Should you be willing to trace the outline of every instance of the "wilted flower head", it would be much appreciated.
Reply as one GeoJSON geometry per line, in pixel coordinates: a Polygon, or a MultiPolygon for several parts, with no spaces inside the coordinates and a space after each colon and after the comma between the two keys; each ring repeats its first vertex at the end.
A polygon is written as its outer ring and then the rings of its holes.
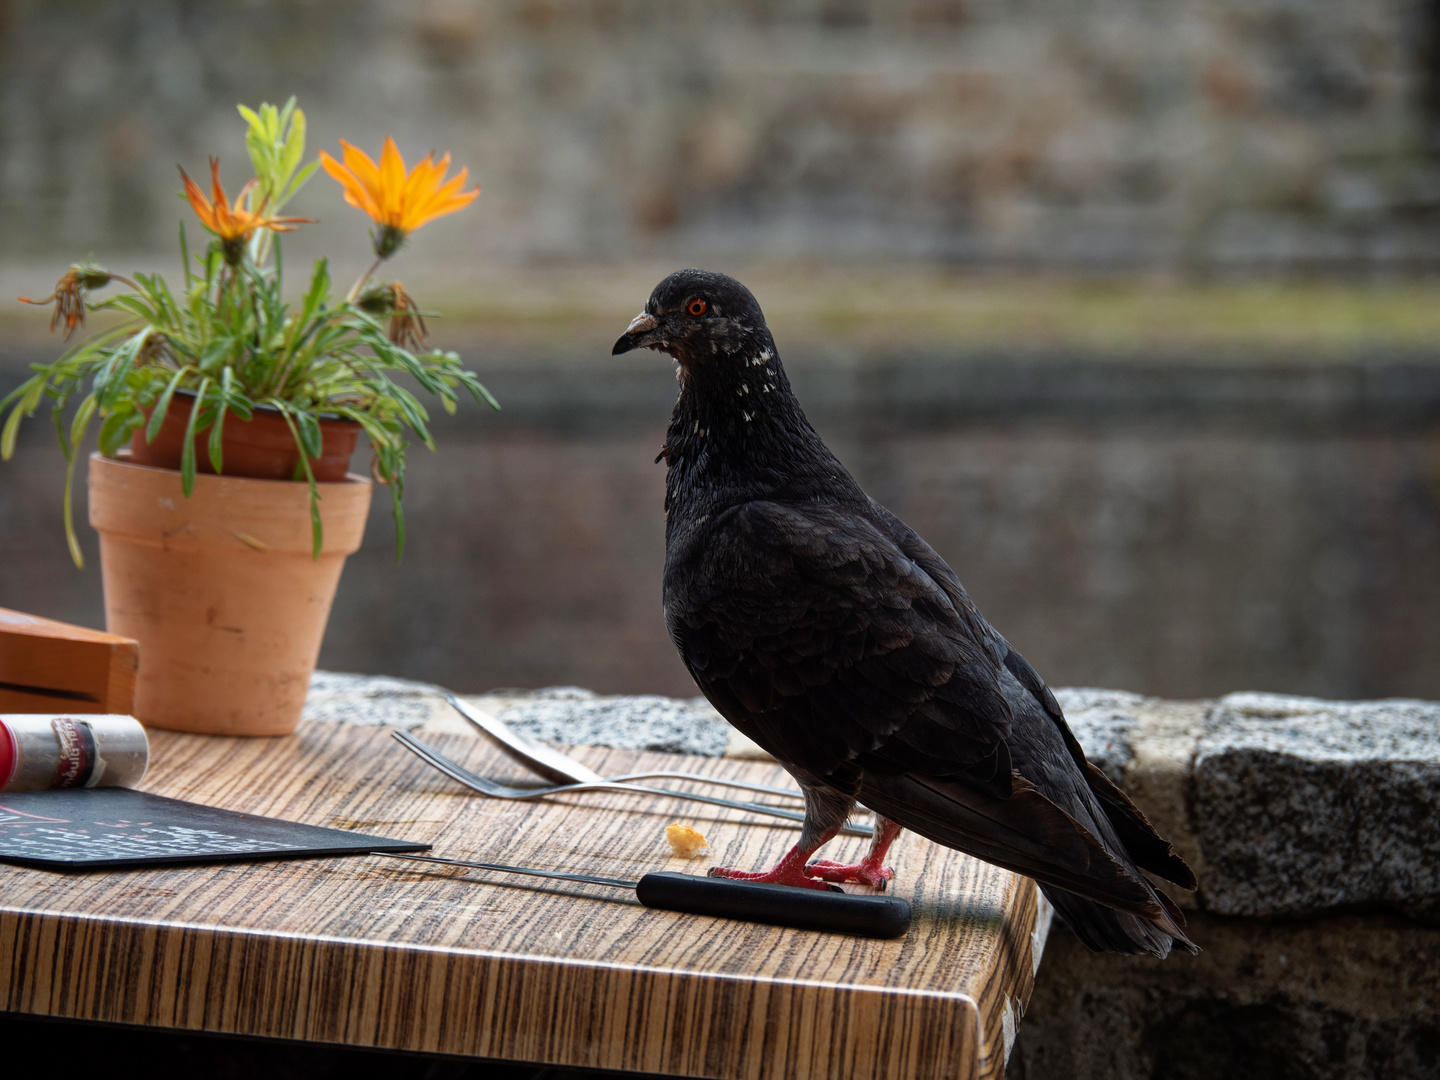
{"type": "Polygon", "coordinates": [[[212,198],[207,198],[202,190],[180,169],[189,202],[202,223],[221,240],[226,260],[232,266],[239,264],[244,242],[256,228],[267,228],[277,232],[293,231],[295,223],[312,223],[314,219],[295,217],[268,218],[263,216],[263,205],[255,211],[246,209],[244,203],[257,182],[254,178],[243,187],[231,206],[221,183],[218,159],[211,158],[212,180],[212,198]]]}
{"type": "Polygon", "coordinates": [[[343,140],[344,164],[321,150],[320,158],[325,170],[342,185],[347,203],[365,211],[379,227],[372,235],[377,256],[387,258],[400,247],[407,235],[430,221],[468,206],[480,194],[479,184],[469,191],[462,191],[469,175],[465,168],[447,182],[444,177],[450,166],[450,156],[447,152],[436,164],[433,151],[408,171],[393,138],[386,136],[378,166],[365,152],[343,140]]]}
{"type": "Polygon", "coordinates": [[[374,316],[390,318],[388,333],[389,340],[412,352],[417,352],[425,348],[428,329],[414,299],[398,280],[392,283],[375,286],[365,291],[356,302],[361,309],[374,316]]]}
{"type": "Polygon", "coordinates": [[[103,268],[88,264],[74,264],[62,277],[50,296],[40,300],[18,297],[19,301],[29,304],[43,305],[54,302],[55,306],[50,326],[52,333],[64,322],[65,327],[65,339],[69,338],[77,327],[83,325],[85,318],[85,293],[89,290],[103,287],[111,281],[112,275],[103,268]]]}

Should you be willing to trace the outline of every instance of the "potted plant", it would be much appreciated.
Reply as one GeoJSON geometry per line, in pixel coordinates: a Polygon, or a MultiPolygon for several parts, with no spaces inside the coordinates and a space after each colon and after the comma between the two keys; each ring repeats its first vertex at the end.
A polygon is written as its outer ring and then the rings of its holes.
{"type": "Polygon", "coordinates": [[[425,407],[395,376],[404,374],[453,413],[461,390],[493,408],[497,403],[454,353],[426,349],[423,315],[399,281],[377,281],[374,274],[414,230],[475,200],[480,189],[465,190],[467,169],[446,180],[450,160],[430,155],[408,170],[393,140],[387,137],[379,162],[342,140],[343,154],[303,165],[306,118],[293,99],[283,107],[241,108],[254,175],[231,202],[223,189],[219,162],[212,158],[209,194],[181,170],[185,196],[211,238],[202,252],[192,252],[180,224],[183,283],[175,291],[159,274],[126,278],[89,263],[71,267],[43,302],[55,305],[50,327],[71,335],[84,321],[89,294],[118,282],[126,290],[92,306],[121,314],[119,322],[47,363],[1,401],[0,456],[11,457],[19,423],[47,401],[68,463],[64,495],[66,535],[74,562],[83,564],[71,514],[71,486],[80,446],[91,423],[99,420],[99,451],[89,456],[90,521],[99,532],[108,629],[141,642],[136,716],[154,726],[209,733],[274,735],[291,732],[299,718],[344,558],[359,547],[374,478],[391,492],[398,560],[405,544],[401,502],[409,437],[434,450],[425,407]],[[343,186],[346,201],[370,215],[375,261],[341,300],[334,299],[327,259],[316,261],[303,297],[285,300],[281,235],[311,220],[279,213],[321,164],[343,186]],[[367,478],[348,472],[349,459],[362,432],[375,452],[367,478]]]}

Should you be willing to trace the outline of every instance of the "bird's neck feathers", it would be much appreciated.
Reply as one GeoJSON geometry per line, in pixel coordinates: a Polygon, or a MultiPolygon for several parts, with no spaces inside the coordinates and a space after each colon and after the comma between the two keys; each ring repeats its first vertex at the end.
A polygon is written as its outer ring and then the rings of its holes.
{"type": "Polygon", "coordinates": [[[680,391],[661,456],[667,463],[667,510],[673,512],[685,502],[696,512],[712,513],[718,505],[771,497],[781,493],[799,493],[814,480],[848,477],[803,414],[771,341],[761,341],[737,354],[703,358],[698,362],[680,362],[680,391]]]}

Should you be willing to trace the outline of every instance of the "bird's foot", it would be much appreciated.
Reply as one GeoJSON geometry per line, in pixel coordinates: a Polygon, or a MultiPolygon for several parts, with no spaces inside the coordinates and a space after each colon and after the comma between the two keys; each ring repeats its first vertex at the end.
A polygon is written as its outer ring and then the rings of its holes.
{"type": "Polygon", "coordinates": [[[804,872],[814,878],[829,882],[847,882],[865,885],[883,892],[895,875],[893,869],[868,860],[853,864],[846,864],[828,860],[816,860],[807,865],[804,872]]]}
{"type": "Polygon", "coordinates": [[[787,861],[782,862],[770,871],[760,872],[748,872],[726,867],[713,867],[709,869],[708,876],[744,881],[777,884],[812,889],[839,891],[825,882],[809,877],[799,863],[787,861]]]}

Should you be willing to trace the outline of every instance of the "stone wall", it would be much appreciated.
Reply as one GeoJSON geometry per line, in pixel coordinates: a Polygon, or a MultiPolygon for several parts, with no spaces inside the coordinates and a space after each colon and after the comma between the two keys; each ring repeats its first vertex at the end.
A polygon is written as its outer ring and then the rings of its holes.
{"type": "Polygon", "coordinates": [[[1165,702],[1125,693],[1070,690],[1058,694],[1083,744],[1129,792],[1197,872],[1202,886],[1195,897],[1181,897],[1200,956],[1174,955],[1163,962],[1091,954],[1061,927],[1053,932],[1009,1071],[1018,1077],[1081,1080],[1334,1078],[1422,1078],[1440,1071],[1440,705],[1411,701],[1340,703],[1263,694],[1233,694],[1214,702],[1165,702]]]}
{"type": "MultiPolygon", "coordinates": [[[[213,5],[9,0],[0,6],[0,231],[6,256],[173,249],[177,162],[196,175],[216,152],[237,184],[244,160],[233,102],[301,96],[312,117],[312,147],[346,137],[374,149],[393,130],[409,154],[450,147],[486,187],[478,207],[427,239],[428,251],[463,258],[744,252],[748,255],[892,256],[1087,267],[1434,266],[1440,250],[1440,9],[1426,0],[1119,0],[1108,2],[953,0],[764,0],[711,6],[655,0],[436,0],[213,5]]],[[[310,191],[293,208],[323,218],[309,236],[331,250],[361,225],[334,195],[310,191]]]]}

